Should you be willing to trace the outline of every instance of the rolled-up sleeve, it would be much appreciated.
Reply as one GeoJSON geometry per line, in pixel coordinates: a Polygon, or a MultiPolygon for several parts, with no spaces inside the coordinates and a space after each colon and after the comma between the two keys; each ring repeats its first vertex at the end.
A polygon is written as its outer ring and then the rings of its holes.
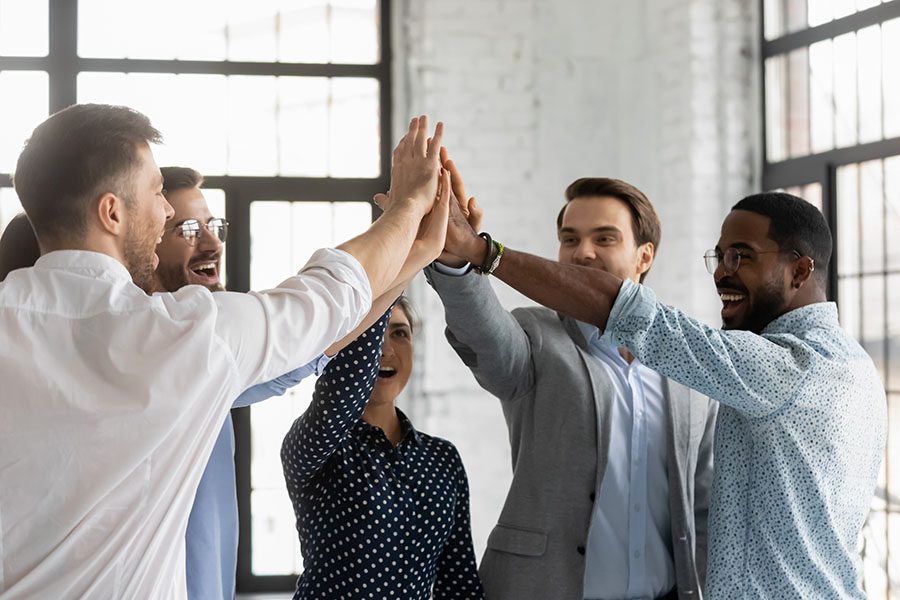
{"type": "Polygon", "coordinates": [[[299,273],[270,290],[242,294],[225,292],[214,294],[217,307],[216,332],[231,351],[244,387],[267,381],[305,365],[315,358],[336,340],[340,339],[356,328],[371,308],[372,294],[368,278],[361,264],[351,254],[335,249],[322,249],[317,251],[299,273]]]}
{"type": "Polygon", "coordinates": [[[748,331],[722,330],[711,327],[659,302],[651,289],[626,280],[622,286],[610,314],[602,339],[609,343],[628,348],[641,362],[660,373],[713,399],[754,417],[764,417],[780,409],[794,398],[797,390],[812,369],[813,353],[795,336],[784,334],[760,335],[748,331]]]}

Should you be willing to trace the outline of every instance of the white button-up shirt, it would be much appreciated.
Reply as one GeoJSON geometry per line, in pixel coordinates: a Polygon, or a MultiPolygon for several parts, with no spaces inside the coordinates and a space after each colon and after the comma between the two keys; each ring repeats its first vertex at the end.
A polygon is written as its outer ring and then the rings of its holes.
{"type": "Polygon", "coordinates": [[[299,274],[263,294],[211,293],[201,286],[188,286],[173,294],[145,295],[120,263],[107,255],[80,251],[53,252],[41,258],[34,268],[13,271],[0,287],[0,598],[186,598],[184,531],[197,485],[228,409],[244,389],[302,366],[354,328],[371,307],[371,290],[364,269],[352,256],[337,250],[319,250],[299,274]]]}
{"type": "Polygon", "coordinates": [[[616,346],[600,339],[600,332],[596,327],[577,322],[588,343],[589,352],[607,371],[614,393],[610,401],[610,443],[607,465],[597,493],[587,542],[584,597],[592,600],[653,599],[668,593],[676,584],[672,552],[667,469],[667,403],[664,378],[635,359],[630,363],[623,359],[616,346]]]}

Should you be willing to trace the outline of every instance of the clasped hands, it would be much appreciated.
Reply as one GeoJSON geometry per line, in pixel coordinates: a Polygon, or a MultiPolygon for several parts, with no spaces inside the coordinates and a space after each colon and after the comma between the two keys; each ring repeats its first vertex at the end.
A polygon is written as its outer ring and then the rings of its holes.
{"type": "Polygon", "coordinates": [[[477,234],[484,213],[473,197],[467,196],[460,172],[441,143],[443,135],[443,124],[438,122],[432,136],[428,137],[428,119],[425,115],[411,119],[408,131],[398,143],[392,155],[391,187],[388,193],[375,195],[374,202],[385,211],[402,206],[416,210],[421,219],[417,235],[401,273],[400,279],[407,279],[436,259],[447,266],[459,267],[469,263],[477,265],[483,264],[488,244],[477,234]]]}

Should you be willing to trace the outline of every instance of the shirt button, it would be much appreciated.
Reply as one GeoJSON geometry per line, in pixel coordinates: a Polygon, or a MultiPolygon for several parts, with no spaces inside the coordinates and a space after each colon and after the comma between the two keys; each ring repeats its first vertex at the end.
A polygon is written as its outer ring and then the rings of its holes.
{"type": "Polygon", "coordinates": [[[577,547],[577,551],[580,555],[584,556],[586,551],[584,546],[579,546],[577,547]]]}
{"type": "Polygon", "coordinates": [[[635,559],[640,558],[641,554],[642,553],[638,550],[635,550],[633,554],[635,559]]]}

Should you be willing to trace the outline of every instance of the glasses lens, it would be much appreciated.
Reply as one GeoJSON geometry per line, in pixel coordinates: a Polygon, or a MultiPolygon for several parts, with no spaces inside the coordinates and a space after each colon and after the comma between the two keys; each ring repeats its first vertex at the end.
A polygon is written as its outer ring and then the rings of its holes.
{"type": "Polygon", "coordinates": [[[207,225],[210,232],[220,240],[223,244],[226,240],[228,227],[228,222],[223,219],[213,219],[207,225]]]}
{"type": "Polygon", "coordinates": [[[719,262],[714,250],[710,250],[703,256],[705,264],[707,271],[711,274],[715,274],[719,262]]]}
{"type": "Polygon", "coordinates": [[[196,239],[199,235],[200,230],[200,226],[198,221],[191,219],[183,222],[179,227],[181,235],[189,245],[194,245],[196,239]]]}

